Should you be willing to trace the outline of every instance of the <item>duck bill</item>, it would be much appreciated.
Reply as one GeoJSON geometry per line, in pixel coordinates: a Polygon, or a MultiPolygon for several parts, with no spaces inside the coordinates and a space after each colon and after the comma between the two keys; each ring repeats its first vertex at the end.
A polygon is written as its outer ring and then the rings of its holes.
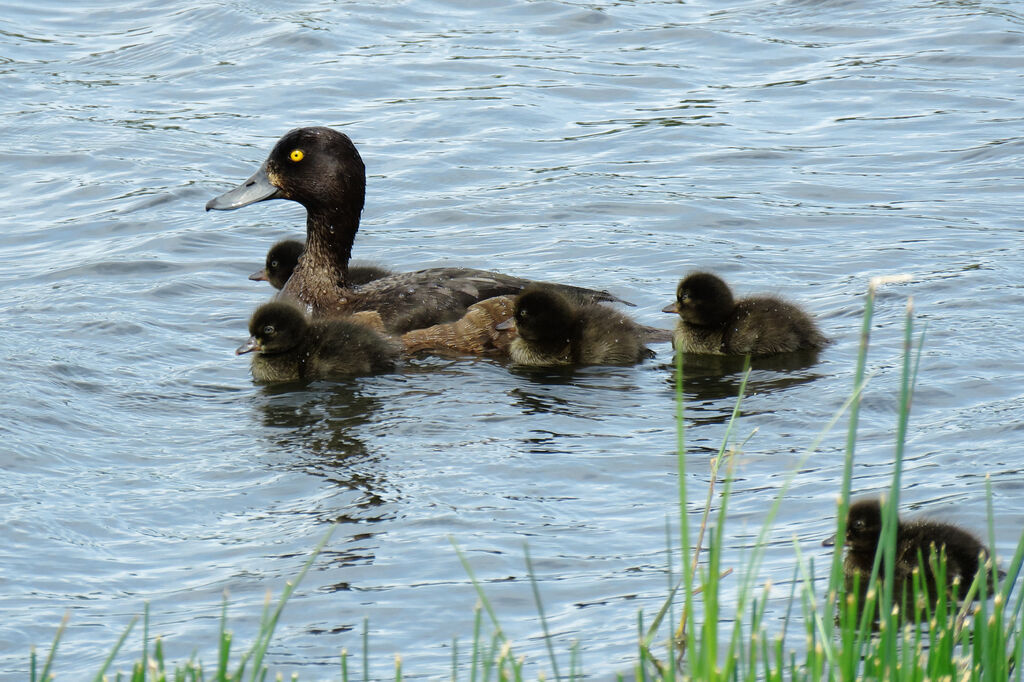
{"type": "Polygon", "coordinates": [[[257,202],[281,197],[279,188],[272,184],[267,172],[266,163],[264,163],[250,178],[235,188],[208,201],[205,207],[207,211],[212,210],[233,210],[257,202]]]}
{"type": "Polygon", "coordinates": [[[679,314],[678,302],[673,302],[667,306],[662,309],[662,312],[667,313],[679,314]]]}
{"type": "Polygon", "coordinates": [[[501,331],[511,330],[515,329],[515,323],[514,318],[509,318],[495,325],[494,329],[501,331]]]}
{"type": "Polygon", "coordinates": [[[836,535],[831,536],[822,541],[822,546],[826,546],[828,547],[835,546],[836,542],[836,535]]]}
{"type": "Polygon", "coordinates": [[[238,355],[249,353],[255,351],[261,351],[262,349],[261,345],[255,336],[251,336],[248,341],[236,349],[235,353],[238,355]]]}
{"type": "Polygon", "coordinates": [[[266,269],[264,268],[248,276],[248,279],[254,281],[269,281],[268,275],[266,269]]]}

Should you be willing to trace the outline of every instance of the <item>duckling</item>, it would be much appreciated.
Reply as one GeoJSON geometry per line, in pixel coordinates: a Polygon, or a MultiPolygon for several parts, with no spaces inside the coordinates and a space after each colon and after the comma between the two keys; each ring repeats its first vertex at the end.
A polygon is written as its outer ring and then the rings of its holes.
{"type": "Polygon", "coordinates": [[[275,300],[256,309],[249,322],[250,339],[235,351],[239,355],[255,351],[251,364],[254,380],[270,383],[325,379],[392,370],[400,350],[392,342],[368,327],[345,319],[331,319],[310,322],[302,310],[290,303],[275,300]]]}
{"type": "Polygon", "coordinates": [[[689,353],[705,354],[762,356],[801,350],[819,350],[829,342],[808,315],[795,305],[770,296],[749,297],[735,301],[727,284],[713,273],[695,272],[681,280],[677,289],[677,301],[664,308],[662,312],[678,314],[680,318],[676,325],[673,342],[673,348],[689,353]]]}
{"type": "MultiPolygon", "coordinates": [[[[305,248],[305,244],[301,240],[285,239],[276,243],[268,250],[264,268],[250,275],[249,279],[255,281],[267,281],[276,289],[280,290],[285,286],[305,248]]],[[[391,275],[391,271],[375,265],[352,263],[349,268],[349,279],[352,285],[359,285],[391,275]]]]}
{"type": "Polygon", "coordinates": [[[625,315],[601,304],[582,301],[544,284],[535,284],[524,289],[515,302],[513,317],[497,326],[499,330],[514,327],[518,336],[509,344],[509,354],[514,364],[537,366],[613,364],[625,365],[637,363],[654,355],[644,344],[644,330],[625,315]]]}
{"type": "MultiPolygon", "coordinates": [[[[348,265],[365,198],[365,166],[356,148],[347,135],[326,127],[309,127],[290,130],[275,145],[267,159],[246,182],[206,203],[206,210],[231,210],[264,200],[285,199],[301,203],[307,210],[306,250],[282,290],[282,295],[306,306],[315,317],[340,316],[363,310],[377,310],[389,331],[397,333],[458,319],[472,303],[499,295],[518,294],[529,282],[523,279],[497,273],[463,268],[438,268],[392,275],[356,287],[352,282],[348,265]]],[[[620,300],[606,292],[564,287],[594,300],[620,300]]]]}
{"type": "MultiPolygon", "coordinates": [[[[896,534],[893,595],[897,603],[904,603],[903,612],[908,618],[913,615],[908,603],[913,594],[913,572],[920,569],[921,582],[927,589],[929,604],[937,603],[939,586],[929,558],[932,547],[937,552],[944,552],[946,559],[945,583],[942,587],[951,598],[954,593],[963,596],[990,555],[984,544],[971,533],[952,524],[924,519],[910,521],[899,519],[896,534]]],[[[873,562],[880,542],[882,527],[882,501],[877,498],[854,501],[848,509],[845,543],[847,550],[844,562],[844,572],[847,590],[853,590],[855,581],[859,584],[860,604],[863,605],[868,589],[873,562]]],[[[989,576],[987,593],[990,598],[994,592],[991,574],[989,576]]],[[[884,563],[879,569],[879,576],[884,576],[884,563]]],[[[834,544],[835,537],[822,544],[834,544]]]]}

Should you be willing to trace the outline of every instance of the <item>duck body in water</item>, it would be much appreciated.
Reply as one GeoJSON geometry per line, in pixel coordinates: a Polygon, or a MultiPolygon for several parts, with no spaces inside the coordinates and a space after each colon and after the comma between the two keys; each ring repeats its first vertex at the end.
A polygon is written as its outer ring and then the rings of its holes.
{"type": "MultiPolygon", "coordinates": [[[[229,210],[270,199],[288,199],[302,204],[307,210],[306,248],[280,294],[302,304],[316,317],[341,316],[364,310],[376,310],[390,332],[398,333],[460,318],[470,304],[499,295],[518,294],[530,281],[502,274],[466,268],[437,268],[388,276],[355,287],[348,272],[351,252],[365,198],[365,167],[357,150],[347,135],[326,127],[296,128],[280,138],[261,167],[244,183],[207,203],[206,210],[229,210]]],[[[619,300],[606,292],[564,287],[595,300],[619,300]]]]}
{"type": "Polygon", "coordinates": [[[599,303],[582,300],[548,285],[534,284],[526,288],[516,299],[512,319],[497,326],[500,330],[514,325],[517,335],[511,342],[508,350],[512,363],[530,366],[586,365],[631,365],[655,355],[644,346],[645,331],[627,316],[599,303]]]}
{"type": "Polygon", "coordinates": [[[678,351],[701,354],[762,356],[804,350],[818,350],[827,345],[828,339],[820,332],[812,319],[796,305],[771,296],[758,296],[735,300],[729,287],[722,279],[711,273],[697,272],[689,275],[679,282],[675,302],[664,308],[662,312],[678,314],[679,318],[674,332],[673,347],[678,351]]]}
{"type": "MultiPolygon", "coordinates": [[[[274,244],[268,251],[264,268],[250,275],[249,279],[255,281],[266,281],[276,289],[281,290],[291,276],[305,248],[304,241],[293,239],[285,239],[274,244]]],[[[364,263],[350,263],[348,272],[350,285],[355,286],[361,285],[371,281],[392,275],[391,271],[385,268],[364,263]]]]}
{"type": "MultiPolygon", "coordinates": [[[[913,617],[912,603],[914,574],[919,573],[921,583],[927,591],[927,602],[935,606],[941,590],[951,599],[962,598],[979,572],[985,570],[985,563],[990,556],[987,547],[973,534],[953,524],[927,519],[909,520],[899,519],[897,525],[893,574],[893,592],[895,604],[903,603],[902,612],[907,617],[913,617]],[[945,579],[941,585],[930,560],[933,551],[936,556],[945,556],[945,579]]],[[[845,540],[844,577],[848,592],[856,589],[859,595],[859,606],[862,610],[868,592],[873,563],[881,540],[882,526],[882,501],[876,498],[853,501],[848,509],[845,540]]],[[[987,596],[993,596],[993,584],[990,574],[987,581],[987,596]]],[[[885,577],[884,559],[879,568],[879,576],[885,577]]],[[[826,545],[834,544],[835,538],[824,541],[826,545]]]]}
{"type": "Polygon", "coordinates": [[[256,309],[249,322],[250,339],[236,350],[237,354],[254,353],[251,364],[254,380],[266,383],[277,383],[331,379],[393,370],[400,351],[395,343],[366,326],[347,319],[325,319],[311,322],[303,311],[292,303],[275,301],[263,305],[256,309]]]}

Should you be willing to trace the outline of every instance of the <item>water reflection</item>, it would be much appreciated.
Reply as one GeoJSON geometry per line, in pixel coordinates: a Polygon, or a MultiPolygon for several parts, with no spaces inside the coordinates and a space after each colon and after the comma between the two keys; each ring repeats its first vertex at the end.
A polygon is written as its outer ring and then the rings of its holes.
{"type": "Polygon", "coordinates": [[[510,366],[509,373],[526,380],[509,393],[525,415],[548,414],[605,421],[617,411],[630,410],[634,412],[643,409],[644,397],[641,387],[645,382],[644,373],[656,369],[652,366],[623,367],[611,366],[572,367],[538,367],[510,366]]]}
{"type": "Polygon", "coordinates": [[[323,509],[317,512],[325,522],[352,523],[391,518],[379,509],[397,496],[390,491],[381,464],[383,456],[367,446],[361,435],[381,406],[381,399],[364,391],[365,384],[358,379],[345,382],[318,382],[302,388],[294,386],[265,386],[255,402],[264,429],[260,431],[275,451],[288,454],[283,460],[285,469],[299,470],[329,482],[342,491],[340,508],[323,509]]]}
{"type": "MultiPolygon", "coordinates": [[[[685,354],[683,358],[683,395],[687,404],[693,406],[725,399],[733,399],[738,395],[744,376],[745,358],[740,356],[725,356],[685,354]]],[[[751,359],[751,375],[746,386],[746,396],[756,393],[763,395],[774,393],[814,381],[824,375],[816,372],[803,372],[817,363],[820,351],[809,350],[751,359]]],[[[731,411],[721,410],[705,413],[697,418],[691,409],[687,418],[696,425],[722,423],[730,417],[731,411]]],[[[675,358],[673,364],[664,366],[670,372],[665,381],[675,390],[675,358]]]]}

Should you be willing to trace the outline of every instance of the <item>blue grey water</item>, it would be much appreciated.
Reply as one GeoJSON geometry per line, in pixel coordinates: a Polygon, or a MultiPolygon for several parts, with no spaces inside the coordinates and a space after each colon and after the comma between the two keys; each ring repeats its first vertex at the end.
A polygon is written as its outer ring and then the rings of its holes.
{"type": "MultiPolygon", "coordinates": [[[[368,194],[355,256],[400,270],[458,264],[602,288],[638,304],[631,311],[644,324],[671,326],[661,310],[688,269],[714,268],[742,294],[773,292],[802,302],[835,341],[809,366],[756,366],[736,431],[736,482],[725,533],[725,563],[740,573],[771,503],[793,471],[758,579],[788,586],[795,564],[794,537],[805,555],[824,563],[841,472],[845,419],[805,462],[802,455],[850,393],[868,278],[903,273],[910,280],[879,289],[854,477],[859,493],[883,492],[891,474],[906,305],[926,335],[907,441],[902,507],[985,528],[986,477],[991,479],[997,551],[1007,558],[1024,521],[1024,285],[1024,15],[1018,2],[991,0],[739,0],[735,2],[478,1],[247,3],[199,0],[186,6],[150,1],[7,3],[0,16],[0,174],[0,312],[5,400],[0,417],[0,578],[2,679],[24,679],[31,645],[46,649],[65,611],[71,614],[55,667],[62,680],[93,675],[130,619],[149,601],[152,633],[163,635],[169,659],[212,659],[222,593],[230,592],[232,627],[240,644],[250,642],[266,590],[278,594],[334,520],[340,526],[285,612],[269,656],[271,669],[313,680],[337,677],[340,649],[358,650],[363,619],[369,619],[373,675],[389,677],[397,653],[408,676],[441,676],[449,669],[453,636],[467,649],[477,597],[448,539],[462,547],[519,652],[542,667],[546,656],[523,559],[527,542],[564,672],[571,643],[578,640],[584,669],[598,678],[632,666],[637,611],[651,618],[666,594],[665,524],[678,522],[672,354],[667,345],[641,366],[529,374],[489,360],[418,358],[392,374],[284,390],[255,386],[233,349],[245,338],[248,314],[271,290],[247,279],[274,240],[302,233],[302,207],[273,201],[230,213],[203,213],[204,202],[249,176],[281,134],[299,125],[332,125],[354,138],[368,167],[368,194]]],[[[687,484],[700,501],[741,380],[738,366],[703,362],[687,381],[687,484]]],[[[116,664],[123,671],[139,654],[138,631],[116,664]]],[[[726,600],[736,598],[735,575],[725,581],[726,600]]]]}

